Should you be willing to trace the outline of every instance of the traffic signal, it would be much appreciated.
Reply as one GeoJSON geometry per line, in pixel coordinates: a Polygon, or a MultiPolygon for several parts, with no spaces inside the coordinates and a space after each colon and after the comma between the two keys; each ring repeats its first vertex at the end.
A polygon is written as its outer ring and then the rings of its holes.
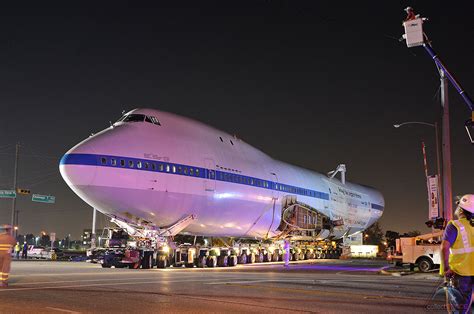
{"type": "Polygon", "coordinates": [[[17,188],[17,192],[18,194],[27,195],[31,193],[31,191],[29,189],[25,189],[17,188]]]}

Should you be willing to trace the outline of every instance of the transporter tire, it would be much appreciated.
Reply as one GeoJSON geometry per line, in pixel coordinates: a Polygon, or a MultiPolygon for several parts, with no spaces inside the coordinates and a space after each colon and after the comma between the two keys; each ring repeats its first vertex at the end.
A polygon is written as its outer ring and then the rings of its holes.
{"type": "Polygon", "coordinates": [[[208,267],[213,267],[211,268],[217,267],[217,257],[215,256],[209,256],[207,259],[207,263],[206,263],[208,267]]]}
{"type": "Polygon", "coordinates": [[[226,256],[218,256],[217,259],[217,266],[222,267],[227,267],[228,265],[228,257],[226,256]]]}
{"type": "Polygon", "coordinates": [[[418,268],[421,272],[426,273],[433,269],[433,263],[430,258],[426,257],[420,257],[417,262],[418,268]]]}
{"type": "Polygon", "coordinates": [[[263,263],[264,261],[264,254],[260,252],[256,257],[256,262],[259,263],[263,263]]]}
{"type": "Polygon", "coordinates": [[[238,263],[238,257],[236,255],[232,255],[228,257],[228,266],[231,267],[236,266],[238,263]]]}
{"type": "Polygon", "coordinates": [[[290,258],[290,260],[298,261],[299,259],[299,253],[294,253],[293,255],[293,259],[290,258]]]}
{"type": "Polygon", "coordinates": [[[254,253],[250,253],[252,254],[248,255],[247,259],[247,263],[250,264],[252,264],[256,262],[256,257],[254,253]]]}
{"type": "Polygon", "coordinates": [[[279,261],[279,257],[278,253],[274,252],[271,257],[271,261],[274,262],[275,262],[279,261]]]}
{"type": "Polygon", "coordinates": [[[320,255],[321,260],[322,259],[326,259],[327,257],[326,252],[321,252],[320,255]]]}
{"type": "Polygon", "coordinates": [[[305,255],[304,259],[306,260],[310,260],[311,258],[311,253],[309,252],[308,251],[305,255]]]}
{"type": "Polygon", "coordinates": [[[239,257],[238,262],[240,264],[246,264],[247,262],[247,258],[248,258],[246,253],[242,253],[239,257]]]}
{"type": "Polygon", "coordinates": [[[151,252],[145,252],[143,258],[141,262],[141,265],[143,269],[149,269],[153,267],[153,253],[151,252]]]}
{"type": "Polygon", "coordinates": [[[197,265],[199,268],[203,268],[207,267],[207,260],[206,256],[202,256],[198,258],[197,265]]]}
{"type": "Polygon", "coordinates": [[[167,264],[169,264],[167,256],[163,255],[159,255],[157,259],[157,268],[163,269],[168,267],[169,265],[167,264]]]}

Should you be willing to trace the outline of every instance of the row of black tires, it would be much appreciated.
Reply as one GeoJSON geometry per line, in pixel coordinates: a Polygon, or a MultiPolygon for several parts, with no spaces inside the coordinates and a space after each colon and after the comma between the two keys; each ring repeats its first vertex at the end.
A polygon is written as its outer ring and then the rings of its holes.
{"type": "MultiPolygon", "coordinates": [[[[271,254],[271,253],[248,254],[244,253],[238,256],[236,255],[227,256],[223,255],[219,256],[202,256],[195,259],[194,263],[184,263],[184,267],[192,267],[196,266],[201,268],[208,267],[230,267],[235,266],[238,264],[247,264],[271,262],[283,261],[283,255],[276,253],[271,254]]],[[[155,261],[152,252],[145,252],[143,257],[139,263],[124,265],[118,261],[104,260],[101,267],[110,268],[111,266],[137,268],[149,269],[155,266],[158,268],[166,268],[170,266],[170,262],[168,256],[164,255],[159,255],[155,261]]],[[[340,254],[338,251],[334,250],[314,253],[310,252],[302,253],[304,252],[290,254],[289,259],[291,261],[319,259],[328,259],[339,258],[340,254]]]]}

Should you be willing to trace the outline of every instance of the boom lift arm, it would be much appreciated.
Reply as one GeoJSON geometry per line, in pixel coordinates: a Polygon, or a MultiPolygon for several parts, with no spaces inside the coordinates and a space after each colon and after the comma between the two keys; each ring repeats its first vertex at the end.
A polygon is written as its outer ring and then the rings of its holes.
{"type": "Polygon", "coordinates": [[[465,102],[471,112],[471,119],[467,120],[465,124],[465,127],[470,140],[474,145],[474,134],[470,134],[474,131],[474,105],[472,100],[470,97],[450,72],[434,50],[427,36],[423,31],[423,23],[429,19],[423,18],[418,15],[415,15],[413,10],[410,6],[405,9],[408,15],[403,24],[406,33],[402,36],[402,40],[405,39],[408,47],[423,46],[426,51],[434,61],[439,71],[445,75],[465,102]]]}

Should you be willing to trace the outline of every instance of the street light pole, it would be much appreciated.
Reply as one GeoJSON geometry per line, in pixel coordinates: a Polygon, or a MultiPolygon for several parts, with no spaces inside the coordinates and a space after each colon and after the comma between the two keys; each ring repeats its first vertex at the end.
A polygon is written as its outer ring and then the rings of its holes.
{"type": "MultiPolygon", "coordinates": [[[[441,163],[441,153],[439,137],[439,130],[437,121],[434,124],[425,122],[415,121],[408,121],[410,122],[405,122],[398,124],[392,125],[396,128],[400,128],[402,126],[410,124],[419,124],[434,127],[435,131],[436,151],[438,182],[439,197],[438,200],[439,212],[443,217],[447,219],[444,209],[446,208],[444,202],[446,198],[444,194],[445,189],[442,183],[443,182],[442,178],[444,178],[444,172],[442,176],[441,163]]],[[[448,133],[449,131],[449,124],[448,126],[448,133]]]]}
{"type": "MultiPolygon", "coordinates": [[[[16,144],[15,163],[14,169],[13,188],[16,194],[17,191],[17,182],[18,168],[19,152],[20,144],[18,143],[16,144]]],[[[11,223],[11,226],[14,227],[16,222],[16,217],[17,213],[16,208],[16,196],[12,201],[11,223]]],[[[16,237],[16,230],[14,233],[15,239],[16,237]]]]}

